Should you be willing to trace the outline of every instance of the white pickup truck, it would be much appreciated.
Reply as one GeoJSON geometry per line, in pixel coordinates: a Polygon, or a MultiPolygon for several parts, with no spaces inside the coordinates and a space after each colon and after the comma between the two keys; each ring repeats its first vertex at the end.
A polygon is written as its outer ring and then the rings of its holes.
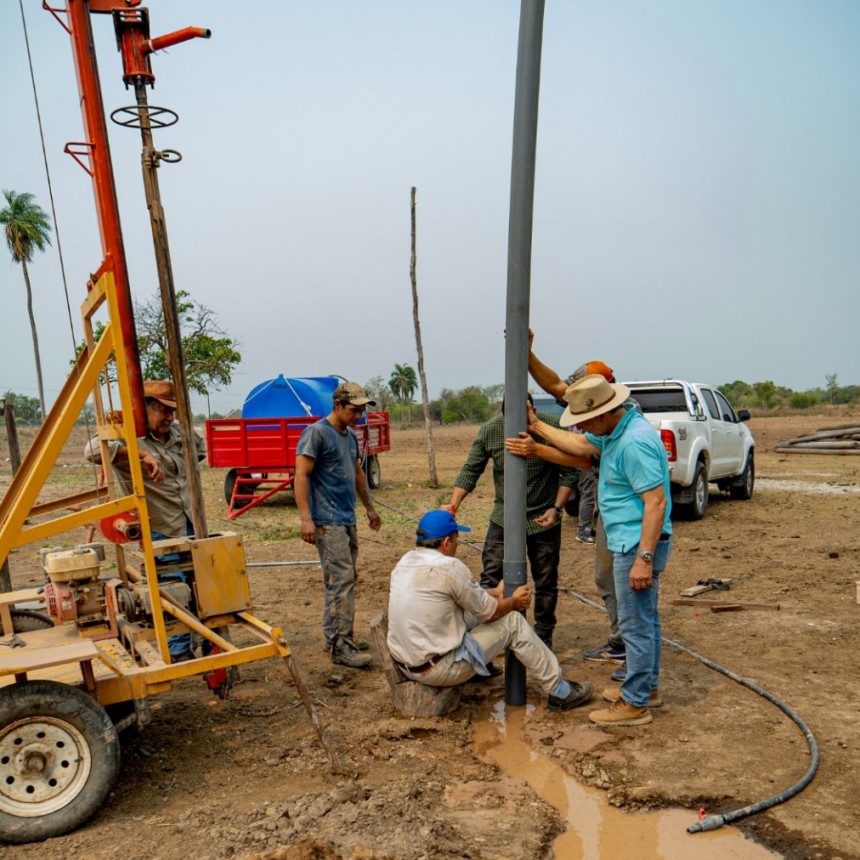
{"type": "Polygon", "coordinates": [[[752,497],[754,482],[754,438],[745,423],[751,416],[747,410],[735,411],[722,393],[711,386],[674,379],[657,381],[626,382],[643,413],[660,435],[669,459],[673,507],[691,519],[702,519],[707,508],[709,482],[715,482],[720,490],[729,493],[733,499],[748,500],[752,497]]]}

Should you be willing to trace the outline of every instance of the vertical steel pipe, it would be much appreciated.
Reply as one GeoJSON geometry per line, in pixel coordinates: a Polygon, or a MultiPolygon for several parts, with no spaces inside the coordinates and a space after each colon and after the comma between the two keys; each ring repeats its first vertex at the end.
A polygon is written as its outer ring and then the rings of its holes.
{"type": "MultiPolygon", "coordinates": [[[[535,168],[544,0],[521,0],[515,95],[509,226],[505,358],[505,437],[515,436],[526,427],[529,304],[535,168]]],[[[504,578],[505,595],[509,596],[517,587],[526,583],[526,461],[505,452],[504,578]]],[[[506,705],[521,706],[526,702],[526,677],[523,665],[509,652],[506,658],[505,699],[506,705]]]]}

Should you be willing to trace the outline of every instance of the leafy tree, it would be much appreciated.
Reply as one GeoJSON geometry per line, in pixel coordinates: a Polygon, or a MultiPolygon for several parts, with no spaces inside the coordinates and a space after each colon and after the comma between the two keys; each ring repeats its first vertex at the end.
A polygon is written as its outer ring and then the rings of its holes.
{"type": "Polygon", "coordinates": [[[40,404],[39,398],[34,397],[30,397],[10,391],[6,391],[2,396],[13,409],[16,422],[22,424],[39,424],[41,419],[40,404]]]}
{"type": "Polygon", "coordinates": [[[442,397],[444,404],[442,416],[443,423],[467,422],[474,423],[481,423],[489,419],[492,411],[490,401],[484,389],[477,386],[469,386],[457,392],[443,390],[442,397]]]}
{"type": "Polygon", "coordinates": [[[830,403],[833,404],[836,400],[839,389],[837,373],[825,374],[826,387],[830,403]]]}
{"type": "Polygon", "coordinates": [[[755,382],[752,388],[759,402],[763,408],[772,408],[777,403],[777,392],[775,383],[771,381],[755,382]]]}
{"type": "Polygon", "coordinates": [[[391,390],[382,376],[374,376],[364,384],[364,389],[368,396],[376,402],[378,408],[384,410],[394,402],[391,390]]]}
{"type": "Polygon", "coordinates": [[[813,392],[808,391],[806,392],[793,392],[789,398],[789,405],[794,408],[801,409],[806,409],[816,405],[819,401],[818,396],[813,392]]]}
{"type": "Polygon", "coordinates": [[[50,232],[51,228],[49,216],[35,203],[33,195],[28,193],[17,194],[14,190],[3,190],[7,205],[0,212],[0,225],[4,226],[5,237],[14,262],[21,264],[27,293],[27,305],[34,350],[41,417],[46,416],[46,409],[37,330],[33,311],[32,292],[27,264],[31,262],[35,250],[44,251],[46,246],[50,244],[50,232]]]}
{"type": "Polygon", "coordinates": [[[406,364],[395,364],[394,370],[389,379],[389,387],[396,398],[400,401],[401,411],[401,428],[403,425],[403,410],[407,402],[411,402],[414,393],[417,387],[417,378],[414,368],[406,364]]]}
{"type": "MultiPolygon", "coordinates": [[[[216,314],[205,306],[194,301],[187,291],[179,290],[176,295],[176,311],[179,321],[185,365],[186,381],[189,389],[204,396],[211,390],[226,387],[231,383],[233,369],[241,362],[241,355],[237,350],[238,343],[228,336],[218,324],[216,314]]],[[[141,366],[144,377],[157,379],[169,378],[170,374],[167,358],[168,344],[162,304],[158,295],[142,302],[135,302],[134,306],[141,366]]]]}

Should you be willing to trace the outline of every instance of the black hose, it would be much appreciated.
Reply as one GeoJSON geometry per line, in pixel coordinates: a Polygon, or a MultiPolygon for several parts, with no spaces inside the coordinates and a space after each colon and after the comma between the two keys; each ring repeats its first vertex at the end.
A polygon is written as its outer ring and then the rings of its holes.
{"type": "MultiPolygon", "coordinates": [[[[693,656],[709,668],[720,673],[755,692],[775,705],[795,723],[804,735],[809,746],[811,761],[808,769],[801,779],[791,787],[780,793],[757,802],[726,813],[708,816],[687,828],[688,833],[711,831],[750,815],[760,812],[784,802],[802,791],[814,778],[819,762],[819,749],[814,735],[800,716],[789,706],[756,684],[723,667],[711,660],[664,636],[661,640],[676,649],[693,656]]],[[[604,612],[605,608],[571,589],[559,587],[559,590],[569,593],[581,601],[604,612]]]]}

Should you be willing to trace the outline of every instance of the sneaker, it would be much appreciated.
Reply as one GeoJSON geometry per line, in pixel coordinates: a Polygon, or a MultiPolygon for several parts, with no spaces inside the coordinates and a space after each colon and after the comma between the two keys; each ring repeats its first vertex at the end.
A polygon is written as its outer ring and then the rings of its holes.
{"type": "Polygon", "coordinates": [[[627,668],[625,660],[617,669],[613,671],[612,675],[610,676],[612,681],[615,681],[620,683],[624,681],[626,677],[627,668]]]}
{"type": "Polygon", "coordinates": [[[351,668],[356,669],[365,669],[370,667],[372,661],[370,657],[361,653],[351,642],[347,637],[340,637],[331,650],[331,662],[351,668]]]}
{"type": "Polygon", "coordinates": [[[569,680],[571,691],[567,697],[563,699],[555,696],[550,695],[548,699],[548,709],[552,711],[566,711],[577,707],[586,703],[591,699],[593,691],[593,686],[589,681],[579,683],[569,680]]]}
{"type": "Polygon", "coordinates": [[[583,655],[584,659],[597,662],[610,662],[620,665],[624,663],[626,658],[626,651],[623,643],[619,645],[609,640],[603,645],[584,651],[583,655]]]}
{"type": "Polygon", "coordinates": [[[585,544],[594,544],[595,542],[594,537],[590,535],[582,535],[578,534],[576,537],[577,542],[585,544]]]}
{"type": "MultiPolygon", "coordinates": [[[[604,701],[612,703],[618,701],[621,697],[621,690],[618,688],[608,688],[603,690],[602,697],[604,701]]],[[[656,708],[661,707],[663,703],[658,690],[653,690],[649,696],[648,705],[649,708],[656,708]]]]}
{"type": "Polygon", "coordinates": [[[648,724],[652,722],[653,718],[648,707],[639,708],[627,703],[624,699],[620,698],[607,708],[589,713],[589,720],[597,725],[614,726],[631,726],[648,724]]]}

